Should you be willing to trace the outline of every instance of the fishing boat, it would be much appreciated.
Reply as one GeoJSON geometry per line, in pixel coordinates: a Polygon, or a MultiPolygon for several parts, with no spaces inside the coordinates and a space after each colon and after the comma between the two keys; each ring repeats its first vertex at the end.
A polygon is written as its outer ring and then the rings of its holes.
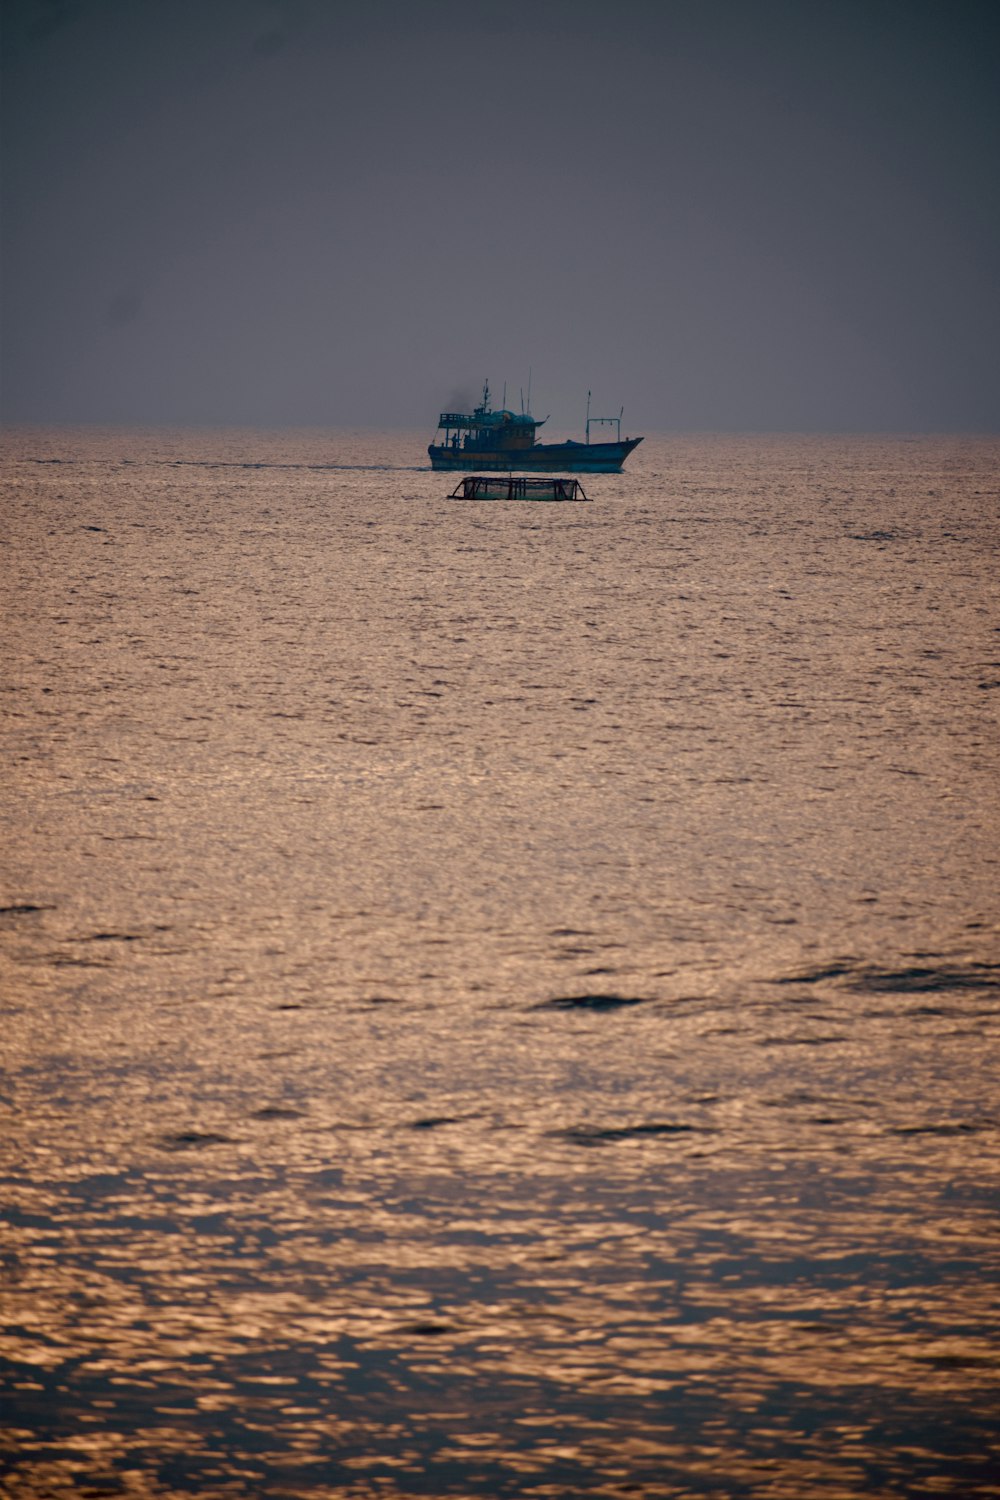
{"type": "Polygon", "coordinates": [[[522,476],[489,474],[485,475],[466,475],[448,498],[472,500],[556,501],[589,501],[578,480],[567,478],[534,478],[522,476]]]}
{"type": "Polygon", "coordinates": [[[541,472],[619,472],[625,459],[641,441],[642,437],[621,439],[622,410],[617,417],[591,417],[589,392],[584,442],[538,443],[535,434],[548,418],[534,419],[529,412],[491,409],[489,385],[486,381],[480,404],[470,413],[444,412],[439,415],[438,431],[444,436],[427,447],[433,470],[489,470],[541,472]],[[615,426],[615,441],[591,441],[592,427],[615,426]]]}

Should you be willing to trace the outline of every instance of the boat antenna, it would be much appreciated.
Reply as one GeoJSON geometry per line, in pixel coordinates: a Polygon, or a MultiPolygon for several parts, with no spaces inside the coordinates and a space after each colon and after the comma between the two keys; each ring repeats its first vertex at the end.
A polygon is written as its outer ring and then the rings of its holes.
{"type": "Polygon", "coordinates": [[[529,369],[528,393],[527,404],[527,413],[530,417],[531,411],[531,385],[532,371],[530,366],[529,369]]]}
{"type": "Polygon", "coordinates": [[[519,393],[520,397],[520,401],[521,415],[524,416],[525,414],[524,399],[524,395],[523,388],[520,388],[519,393]]]}
{"type": "Polygon", "coordinates": [[[506,386],[507,384],[505,379],[503,387],[502,404],[502,409],[506,410],[506,386]]]}
{"type": "Polygon", "coordinates": [[[588,389],[587,396],[587,411],[585,428],[587,444],[590,442],[590,415],[591,391],[588,389]]]}

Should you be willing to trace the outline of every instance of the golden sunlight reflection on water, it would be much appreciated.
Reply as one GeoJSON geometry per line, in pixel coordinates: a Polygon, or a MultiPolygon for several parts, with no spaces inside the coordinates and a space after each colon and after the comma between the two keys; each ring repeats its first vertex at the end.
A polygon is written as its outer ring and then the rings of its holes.
{"type": "Polygon", "coordinates": [[[4,1016],[3,1495],[390,1496],[997,1495],[997,759],[997,444],[967,440],[647,440],[622,477],[595,477],[591,507],[458,505],[419,463],[420,441],[391,435],[19,432],[6,438],[7,611],[0,959],[4,1016]]]}

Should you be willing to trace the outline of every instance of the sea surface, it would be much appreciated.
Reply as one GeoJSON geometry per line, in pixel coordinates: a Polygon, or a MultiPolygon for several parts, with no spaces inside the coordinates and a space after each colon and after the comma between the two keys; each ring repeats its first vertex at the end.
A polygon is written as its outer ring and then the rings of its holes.
{"type": "Polygon", "coordinates": [[[2,1497],[287,1497],[304,1500],[878,1497],[999,1495],[1000,783],[1000,440],[971,438],[647,437],[621,476],[584,477],[590,504],[461,503],[426,465],[427,433],[33,430],[4,435],[2,503],[2,867],[0,895],[2,1497]]]}

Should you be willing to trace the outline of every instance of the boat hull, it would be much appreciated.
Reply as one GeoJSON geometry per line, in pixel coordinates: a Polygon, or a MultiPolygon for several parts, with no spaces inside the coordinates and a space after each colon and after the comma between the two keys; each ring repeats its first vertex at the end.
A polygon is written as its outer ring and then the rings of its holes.
{"type": "Polygon", "coordinates": [[[432,443],[428,449],[432,469],[470,472],[493,471],[543,473],[584,473],[619,472],[625,459],[643,438],[636,438],[620,442],[586,444],[571,442],[556,444],[537,444],[529,448],[511,450],[480,448],[454,448],[432,443]]]}

